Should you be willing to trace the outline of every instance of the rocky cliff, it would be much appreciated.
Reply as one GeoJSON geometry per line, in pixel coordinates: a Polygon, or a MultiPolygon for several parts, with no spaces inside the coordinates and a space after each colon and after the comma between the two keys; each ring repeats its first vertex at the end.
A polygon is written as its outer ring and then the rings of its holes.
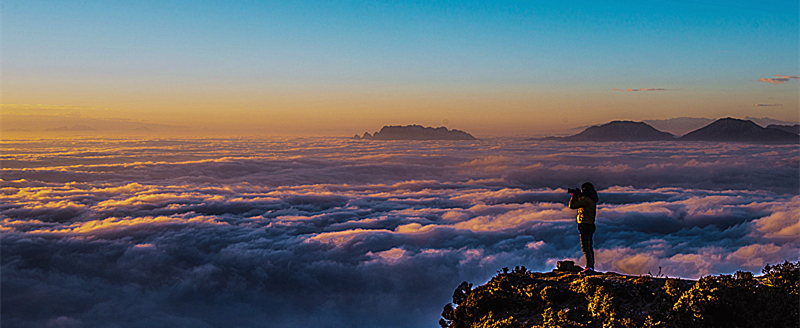
{"type": "Polygon", "coordinates": [[[767,265],[759,277],[747,272],[738,272],[733,275],[707,276],[696,281],[668,278],[659,275],[630,276],[613,273],[600,273],[589,276],[567,271],[556,271],[544,273],[531,272],[520,266],[512,270],[504,269],[487,283],[474,289],[465,281],[454,291],[453,303],[445,305],[439,325],[445,328],[498,327],[719,327],[798,327],[800,301],[798,297],[800,262],[786,262],[775,266],[767,265]]]}

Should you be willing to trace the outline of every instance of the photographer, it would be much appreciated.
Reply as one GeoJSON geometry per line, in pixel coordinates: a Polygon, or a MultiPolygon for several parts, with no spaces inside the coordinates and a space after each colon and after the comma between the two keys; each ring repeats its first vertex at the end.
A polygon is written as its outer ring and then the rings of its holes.
{"type": "Polygon", "coordinates": [[[573,195],[569,201],[569,208],[578,210],[577,218],[579,234],[580,234],[581,247],[586,259],[586,268],[583,272],[589,274],[594,273],[593,235],[596,229],[595,223],[596,211],[596,205],[599,200],[597,193],[591,183],[587,182],[581,186],[581,189],[567,189],[573,195]]]}

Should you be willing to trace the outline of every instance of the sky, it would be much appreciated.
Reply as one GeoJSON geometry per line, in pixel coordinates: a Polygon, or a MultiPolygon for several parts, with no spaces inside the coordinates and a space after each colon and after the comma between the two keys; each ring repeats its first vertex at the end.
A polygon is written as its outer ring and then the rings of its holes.
{"type": "Polygon", "coordinates": [[[24,139],[4,141],[0,202],[2,321],[4,327],[372,327],[401,328],[437,327],[440,314],[462,280],[481,286],[504,267],[524,266],[539,273],[554,270],[557,261],[570,260],[584,266],[575,219],[576,211],[567,208],[568,189],[592,181],[600,197],[594,243],[597,271],[688,278],[747,271],[759,276],[765,265],[800,260],[800,147],[793,145],[696,142],[627,142],[577,143],[500,138],[471,141],[372,141],[317,137],[261,137],[257,138],[128,138],[24,139]]]}
{"type": "Polygon", "coordinates": [[[20,131],[35,135],[61,127],[103,134],[130,132],[149,134],[177,132],[193,135],[348,135],[379,130],[382,125],[415,124],[456,128],[478,135],[533,135],[622,119],[634,121],[680,117],[765,117],[790,122],[798,122],[798,98],[800,11],[797,1],[384,1],[28,1],[8,0],[2,2],[2,129],[4,137],[20,131]]]}
{"type": "Polygon", "coordinates": [[[614,120],[647,120],[667,126],[709,121],[671,118],[767,118],[759,122],[799,122],[800,6],[797,1],[221,1],[1,1],[2,75],[0,79],[0,226],[2,322],[4,327],[436,327],[441,310],[462,280],[481,285],[504,267],[523,265],[534,271],[551,271],[560,259],[584,264],[567,190],[591,180],[600,194],[595,242],[597,269],[634,275],[660,274],[691,279],[742,270],[759,274],[765,265],[800,260],[800,154],[797,145],[686,142],[572,143],[528,140],[528,136],[559,133],[614,120]],[[351,135],[378,131],[382,126],[410,124],[456,128],[476,135],[476,141],[350,141],[351,135]]]}

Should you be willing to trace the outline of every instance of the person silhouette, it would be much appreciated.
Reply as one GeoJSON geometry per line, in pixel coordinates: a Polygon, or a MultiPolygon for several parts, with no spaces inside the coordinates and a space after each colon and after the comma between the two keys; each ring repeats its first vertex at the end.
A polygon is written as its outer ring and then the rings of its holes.
{"type": "Polygon", "coordinates": [[[594,272],[593,234],[596,230],[595,222],[596,214],[596,204],[600,201],[593,185],[589,182],[585,182],[580,189],[569,189],[571,196],[568,206],[571,209],[577,209],[577,218],[578,228],[582,250],[586,260],[586,269],[583,270],[583,273],[590,274],[594,272]]]}

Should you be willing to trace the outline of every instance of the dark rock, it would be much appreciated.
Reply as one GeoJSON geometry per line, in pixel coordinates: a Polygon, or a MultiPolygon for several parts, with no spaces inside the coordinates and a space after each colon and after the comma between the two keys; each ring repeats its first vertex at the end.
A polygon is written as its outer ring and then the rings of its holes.
{"type": "Polygon", "coordinates": [[[560,288],[555,286],[546,286],[540,291],[539,295],[544,302],[551,303],[559,304],[564,302],[568,300],[572,296],[570,290],[560,288]]]}
{"type": "Polygon", "coordinates": [[[553,271],[570,272],[580,272],[583,270],[580,266],[574,265],[576,264],[572,261],[559,261],[558,260],[556,269],[553,271]]]}

